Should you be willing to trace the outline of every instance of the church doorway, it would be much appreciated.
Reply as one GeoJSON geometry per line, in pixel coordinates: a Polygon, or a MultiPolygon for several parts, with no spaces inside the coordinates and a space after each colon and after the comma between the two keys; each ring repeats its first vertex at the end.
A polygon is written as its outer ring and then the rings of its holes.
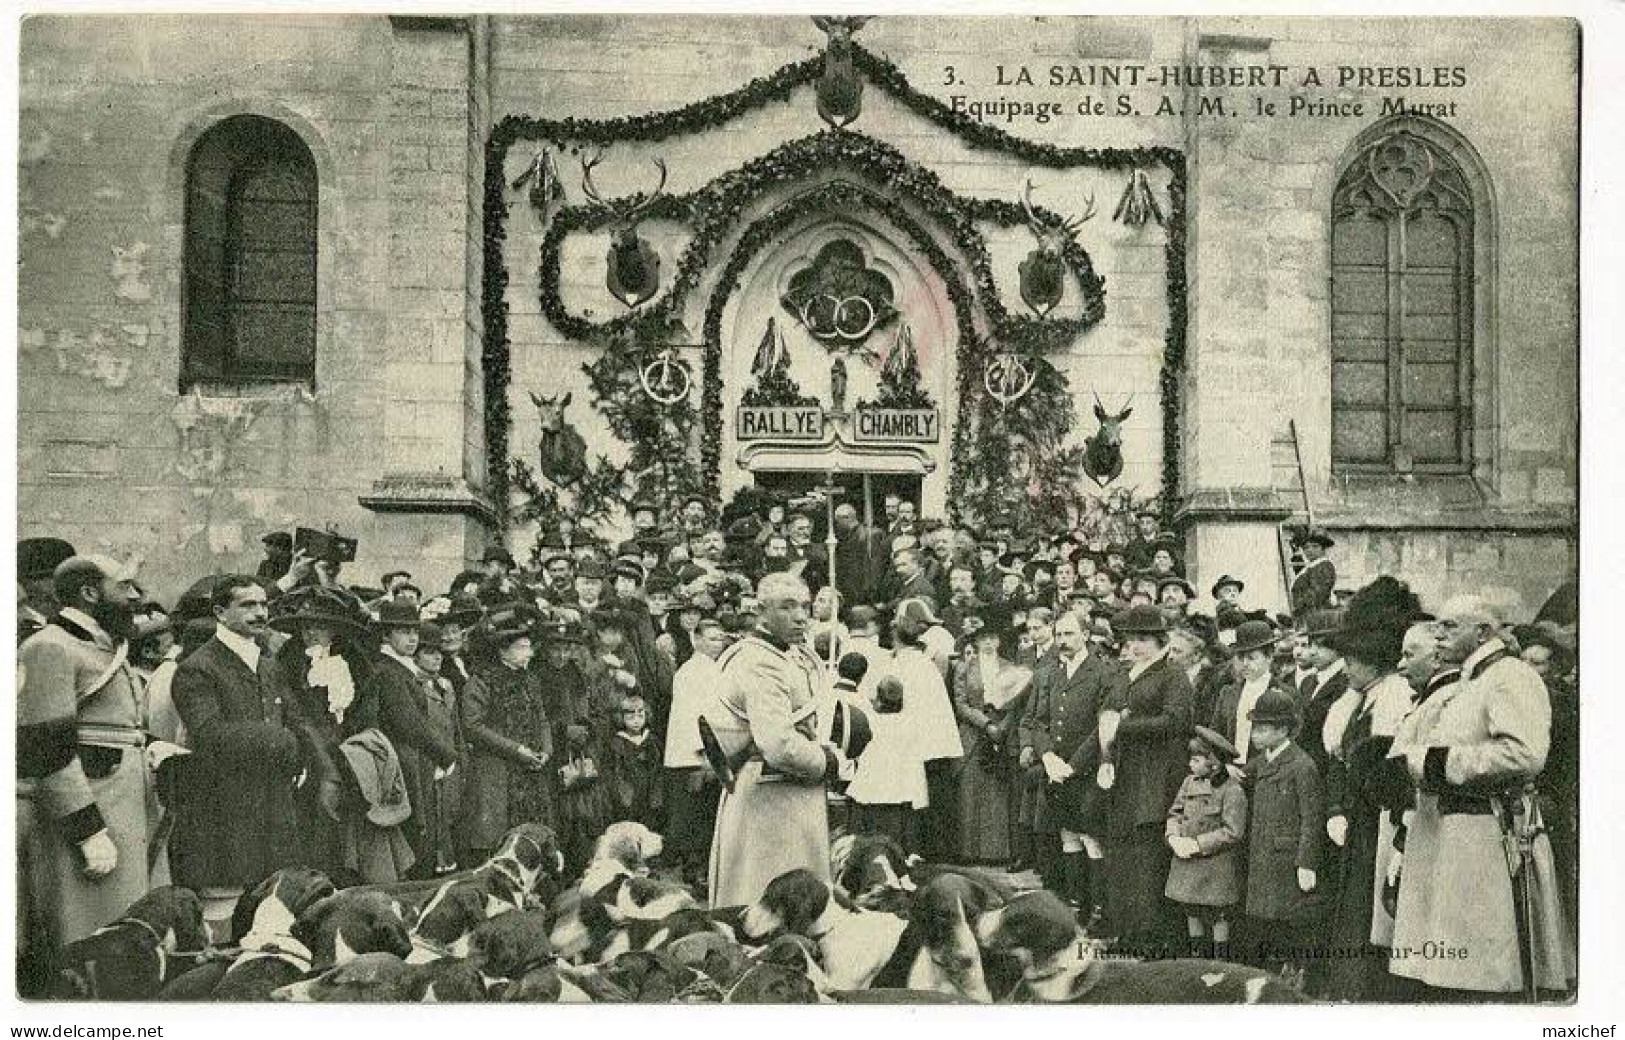
{"type": "Polygon", "coordinates": [[[912,473],[856,472],[823,473],[807,470],[758,470],[753,474],[756,487],[795,499],[809,496],[822,487],[833,486],[840,489],[835,498],[836,504],[851,503],[858,507],[860,518],[867,526],[884,526],[884,503],[886,496],[894,494],[921,507],[922,475],[912,473]]]}

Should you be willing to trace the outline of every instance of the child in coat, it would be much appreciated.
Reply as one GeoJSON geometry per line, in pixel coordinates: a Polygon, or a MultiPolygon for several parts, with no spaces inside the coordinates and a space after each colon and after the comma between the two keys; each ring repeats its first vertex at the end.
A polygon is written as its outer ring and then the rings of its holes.
{"type": "Polygon", "coordinates": [[[1250,743],[1253,753],[1245,766],[1252,820],[1248,843],[1245,910],[1256,946],[1250,952],[1250,963],[1300,977],[1311,956],[1305,947],[1314,941],[1312,917],[1316,910],[1317,867],[1325,819],[1319,774],[1310,756],[1290,740],[1299,720],[1295,699],[1283,691],[1272,689],[1261,695],[1248,716],[1252,724],[1250,743]]]}
{"type": "Polygon", "coordinates": [[[630,695],[622,699],[619,710],[619,726],[611,741],[610,768],[614,819],[635,821],[652,828],[656,827],[662,804],[663,746],[650,736],[646,703],[640,696],[630,695]]]}
{"type": "Polygon", "coordinates": [[[1199,725],[1189,743],[1189,772],[1170,808],[1165,828],[1166,840],[1173,853],[1164,895],[1185,910],[1188,936],[1194,944],[1210,939],[1213,946],[1211,955],[1223,959],[1230,936],[1232,910],[1241,900],[1241,842],[1246,831],[1247,801],[1239,782],[1231,777],[1225,765],[1236,757],[1236,748],[1219,733],[1199,725]]]}
{"type": "Polygon", "coordinates": [[[873,741],[859,760],[855,775],[845,794],[853,805],[853,823],[855,832],[885,834],[895,839],[907,851],[913,851],[915,843],[915,810],[928,802],[925,766],[916,745],[916,736],[908,727],[908,718],[904,713],[904,684],[894,675],[880,680],[874,692],[873,741]]]}

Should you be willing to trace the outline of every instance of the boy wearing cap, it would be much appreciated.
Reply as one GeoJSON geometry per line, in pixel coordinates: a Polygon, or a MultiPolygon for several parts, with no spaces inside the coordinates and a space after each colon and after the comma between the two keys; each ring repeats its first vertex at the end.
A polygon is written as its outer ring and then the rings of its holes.
{"type": "Polygon", "coordinates": [[[1251,830],[1249,835],[1245,906],[1251,940],[1249,963],[1272,969],[1284,968],[1300,976],[1309,957],[1321,843],[1325,819],[1320,776],[1309,756],[1291,740],[1300,720],[1296,705],[1291,695],[1273,688],[1265,693],[1248,713],[1252,753],[1244,772],[1251,810],[1251,830]]]}
{"type": "Polygon", "coordinates": [[[1241,900],[1241,870],[1240,845],[1246,833],[1247,803],[1240,783],[1227,770],[1237,751],[1223,736],[1206,727],[1197,725],[1189,744],[1189,772],[1169,810],[1165,833],[1173,856],[1164,895],[1185,909],[1187,933],[1193,945],[1210,938],[1212,950],[1192,950],[1192,955],[1226,959],[1233,909],[1241,900]]]}
{"type": "MultiPolygon", "coordinates": [[[[417,606],[404,601],[388,600],[379,606],[378,627],[381,648],[365,694],[377,705],[380,729],[396,748],[412,806],[425,807],[434,805],[436,781],[454,771],[458,758],[457,734],[453,725],[437,725],[437,716],[445,722],[444,706],[430,706],[428,684],[430,680],[415,659],[421,642],[422,621],[417,606]]],[[[432,809],[414,812],[405,829],[417,861],[410,876],[433,876],[439,833],[432,809]]]]}

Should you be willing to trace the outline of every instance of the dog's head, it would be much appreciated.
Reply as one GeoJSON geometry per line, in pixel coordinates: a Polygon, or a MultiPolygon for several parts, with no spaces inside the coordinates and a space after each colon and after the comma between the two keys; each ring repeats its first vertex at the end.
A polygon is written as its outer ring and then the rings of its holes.
{"type": "Polygon", "coordinates": [[[564,872],[564,860],[555,832],[547,826],[534,823],[526,823],[515,827],[506,834],[491,858],[511,861],[532,876],[544,874],[557,876],[564,872]]]}
{"type": "Polygon", "coordinates": [[[975,924],[977,941],[987,952],[1015,955],[1026,968],[1047,961],[1059,954],[1077,948],[1079,941],[1079,931],[1072,910],[1054,893],[1041,889],[1015,895],[1005,905],[982,914],[975,924]]]}
{"type": "Polygon", "coordinates": [[[674,960],[702,972],[723,987],[731,986],[752,964],[743,949],[717,930],[691,933],[673,941],[664,948],[674,960]]]}
{"type": "Polygon", "coordinates": [[[554,962],[554,952],[549,939],[548,914],[541,909],[506,914],[480,922],[469,936],[469,959],[486,976],[517,980],[532,968],[554,962]]]}
{"type": "Polygon", "coordinates": [[[634,951],[619,955],[601,971],[607,980],[628,993],[633,1001],[663,1003],[672,1001],[695,981],[699,974],[696,969],[684,965],[663,951],[634,951]]]}
{"type": "Polygon", "coordinates": [[[271,1000],[285,1002],[334,1002],[397,1003],[413,999],[417,976],[416,969],[393,954],[377,952],[361,955],[311,978],[278,988],[271,993],[271,1000]]]}
{"type": "Polygon", "coordinates": [[[761,944],[781,934],[809,935],[829,905],[832,895],[829,885],[810,870],[799,868],[780,875],[768,884],[760,898],[745,911],[741,925],[740,938],[751,945],[761,944]]]}
{"type": "Polygon", "coordinates": [[[231,940],[238,945],[250,931],[290,934],[293,924],[316,902],[334,894],[336,888],[326,874],[311,868],[295,866],[279,869],[245,892],[236,905],[232,917],[231,940]]]}
{"type": "Polygon", "coordinates": [[[54,995],[72,999],[151,1000],[163,985],[195,966],[202,958],[208,944],[200,898],[190,890],[170,885],[155,889],[131,905],[120,920],[67,946],[61,953],[54,995]]]}
{"type": "Polygon", "coordinates": [[[876,834],[845,835],[832,845],[832,872],[835,888],[860,908],[898,912],[906,908],[917,886],[909,873],[919,861],[919,857],[907,855],[899,843],[889,836],[876,834]]]}
{"type": "Polygon", "coordinates": [[[384,952],[404,958],[411,953],[413,946],[403,903],[377,890],[354,889],[338,892],[311,905],[294,925],[292,935],[310,949],[314,966],[325,967],[345,963],[362,954],[384,952]]]}
{"type": "Polygon", "coordinates": [[[632,873],[645,872],[649,863],[663,852],[663,840],[660,835],[641,823],[623,820],[612,823],[607,827],[595,845],[592,860],[614,860],[632,873]]]}
{"type": "Polygon", "coordinates": [[[475,927],[487,918],[487,892],[485,886],[473,878],[446,882],[425,906],[412,933],[416,948],[412,960],[433,959],[433,952],[441,951],[452,956],[463,956],[467,950],[468,937],[475,927]]]}
{"type": "Polygon", "coordinates": [[[1000,906],[1003,901],[996,891],[976,878],[965,874],[945,872],[931,878],[915,892],[908,911],[909,920],[920,929],[925,944],[937,949],[944,949],[953,943],[960,934],[958,929],[973,926],[982,916],[1000,906]]]}
{"type": "Polygon", "coordinates": [[[611,909],[611,916],[619,921],[632,922],[664,923],[666,919],[679,912],[699,908],[699,902],[686,886],[678,882],[640,876],[631,876],[618,887],[611,909]]]}
{"type": "Polygon", "coordinates": [[[749,968],[727,991],[724,1002],[731,1004],[814,1004],[820,1002],[819,994],[811,979],[794,969],[777,963],[758,963],[749,968]]]}
{"type": "Polygon", "coordinates": [[[203,950],[208,944],[208,935],[204,920],[201,900],[193,890],[172,885],[155,888],[127,909],[124,916],[128,919],[140,920],[151,926],[163,939],[167,953],[203,950]]]}

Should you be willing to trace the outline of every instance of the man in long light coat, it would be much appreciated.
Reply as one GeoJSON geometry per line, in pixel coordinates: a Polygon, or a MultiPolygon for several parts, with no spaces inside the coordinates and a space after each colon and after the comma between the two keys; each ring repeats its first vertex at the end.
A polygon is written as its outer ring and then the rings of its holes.
{"type": "Polygon", "coordinates": [[[777,573],[765,576],[756,590],[761,612],[757,628],[721,655],[721,707],[709,721],[736,774],[733,790],[722,793],[710,859],[709,892],[713,907],[753,904],[772,880],[793,869],[805,868],[827,881],[830,877],[828,824],[825,783],[841,775],[846,762],[838,750],[817,740],[817,704],[824,683],[819,662],[803,646],[811,596],[805,582],[791,574],[777,573]]]}
{"type": "MultiPolygon", "coordinates": [[[[1549,745],[1550,707],[1547,691],[1535,670],[1507,650],[1498,633],[1503,619],[1478,597],[1459,597],[1444,605],[1439,623],[1441,660],[1462,665],[1461,680],[1432,695],[1401,724],[1392,753],[1403,757],[1419,792],[1402,862],[1390,971],[1439,989],[1483,993],[1514,993],[1524,988],[1513,885],[1498,815],[1505,813],[1525,783],[1543,769],[1549,745]]],[[[1549,842],[1542,832],[1533,842],[1529,931],[1540,989],[1566,990],[1574,977],[1574,952],[1561,915],[1549,842]]]]}
{"type": "Polygon", "coordinates": [[[134,567],[103,557],[75,556],[55,569],[55,590],[62,609],[18,650],[18,844],[23,906],[19,908],[19,990],[37,996],[44,979],[33,977],[54,945],[71,943],[114,921],[150,888],[149,841],[158,806],[144,754],[145,713],[126,661],[134,607],[141,598],[133,583],[134,567]]]}

